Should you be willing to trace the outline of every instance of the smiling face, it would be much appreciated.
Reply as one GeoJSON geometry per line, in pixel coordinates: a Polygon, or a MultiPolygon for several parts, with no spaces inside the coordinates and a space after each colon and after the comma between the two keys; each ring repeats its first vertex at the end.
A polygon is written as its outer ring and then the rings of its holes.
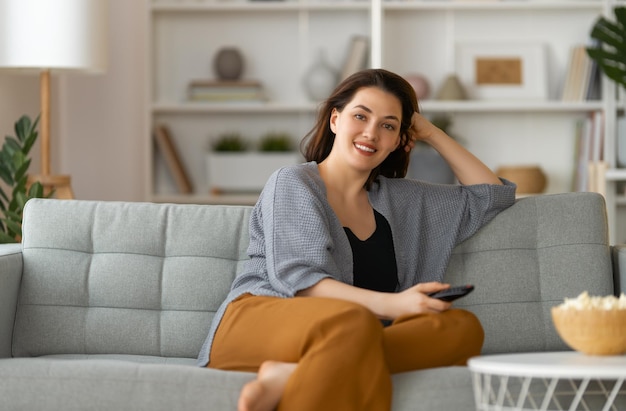
{"type": "Polygon", "coordinates": [[[330,128],[336,136],[331,153],[331,157],[339,154],[346,159],[349,164],[363,171],[370,171],[382,163],[388,155],[396,149],[400,141],[400,128],[402,116],[402,106],[397,97],[376,87],[366,87],[358,90],[352,99],[341,112],[334,108],[330,118],[330,128]]]}

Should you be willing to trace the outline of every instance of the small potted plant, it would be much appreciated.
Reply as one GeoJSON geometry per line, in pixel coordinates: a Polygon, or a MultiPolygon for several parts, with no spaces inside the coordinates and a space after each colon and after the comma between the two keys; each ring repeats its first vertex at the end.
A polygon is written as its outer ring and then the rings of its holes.
{"type": "Polygon", "coordinates": [[[262,136],[259,148],[260,152],[288,152],[293,151],[291,138],[288,133],[270,132],[262,136]]]}
{"type": "Polygon", "coordinates": [[[243,138],[239,133],[227,133],[222,135],[212,146],[212,150],[216,152],[241,152],[247,150],[247,144],[243,138]]]}
{"type": "Polygon", "coordinates": [[[208,180],[209,188],[213,194],[217,194],[225,192],[260,192],[271,174],[279,168],[286,165],[295,164],[300,161],[300,156],[293,149],[291,139],[288,134],[271,132],[262,136],[256,150],[249,150],[250,145],[239,133],[227,133],[220,136],[212,145],[207,157],[208,180]]]}

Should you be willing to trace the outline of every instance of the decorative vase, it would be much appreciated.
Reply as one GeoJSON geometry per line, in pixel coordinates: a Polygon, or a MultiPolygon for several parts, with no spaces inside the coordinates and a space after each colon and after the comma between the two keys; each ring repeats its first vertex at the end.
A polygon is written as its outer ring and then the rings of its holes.
{"type": "Polygon", "coordinates": [[[231,47],[226,47],[219,50],[216,55],[214,61],[214,69],[217,76],[220,80],[234,81],[240,79],[243,72],[244,64],[243,56],[237,48],[231,47]]]}
{"type": "Polygon", "coordinates": [[[337,84],[338,78],[338,74],[327,61],[326,56],[323,50],[320,51],[317,59],[307,71],[304,78],[304,86],[309,98],[315,101],[321,101],[327,98],[337,84]]]}
{"type": "Polygon", "coordinates": [[[443,84],[436,97],[438,101],[439,100],[465,100],[468,98],[465,90],[460,80],[456,75],[452,74],[445,79],[443,84]]]}
{"type": "Polygon", "coordinates": [[[430,84],[428,80],[423,75],[417,74],[407,74],[404,78],[413,88],[417,96],[418,100],[424,100],[430,98],[430,84]]]}

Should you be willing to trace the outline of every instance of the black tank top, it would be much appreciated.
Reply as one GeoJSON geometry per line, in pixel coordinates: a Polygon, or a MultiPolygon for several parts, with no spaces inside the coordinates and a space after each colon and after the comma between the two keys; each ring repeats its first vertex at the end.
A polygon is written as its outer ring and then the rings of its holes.
{"type": "Polygon", "coordinates": [[[367,239],[363,241],[356,237],[350,229],[344,226],[344,229],[350,242],[353,254],[353,275],[354,279],[353,284],[358,287],[384,292],[392,292],[396,291],[398,283],[397,268],[392,235],[391,228],[387,220],[378,212],[374,210],[376,225],[375,232],[367,239]]]}

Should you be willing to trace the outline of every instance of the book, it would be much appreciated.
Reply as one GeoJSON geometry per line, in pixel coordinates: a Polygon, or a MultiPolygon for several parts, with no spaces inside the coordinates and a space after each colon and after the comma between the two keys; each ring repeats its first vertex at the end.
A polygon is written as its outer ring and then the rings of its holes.
{"type": "Polygon", "coordinates": [[[600,110],[589,114],[587,118],[578,121],[576,127],[576,171],[575,176],[574,191],[597,191],[595,175],[595,169],[591,166],[603,163],[604,157],[603,151],[604,139],[604,114],[600,110]]]}
{"type": "Polygon", "coordinates": [[[162,155],[165,161],[167,167],[171,174],[180,193],[187,194],[191,193],[193,190],[192,184],[175,145],[168,127],[164,123],[156,126],[154,135],[156,144],[159,151],[162,155]]]}
{"type": "MultiPolygon", "coordinates": [[[[601,85],[601,72],[596,61],[590,58],[591,64],[588,82],[586,93],[586,100],[599,100],[602,98],[601,85]]],[[[599,40],[593,40],[590,47],[599,47],[599,40]]]]}
{"type": "Polygon", "coordinates": [[[212,101],[216,102],[239,101],[262,101],[266,100],[266,96],[262,84],[256,80],[238,81],[224,81],[202,80],[192,80],[188,86],[188,99],[191,101],[212,101]]]}
{"type": "Polygon", "coordinates": [[[590,161],[597,163],[604,161],[603,145],[604,147],[604,124],[605,120],[603,111],[596,111],[590,114],[590,120],[592,125],[591,130],[591,136],[592,148],[591,152],[590,161]]]}
{"type": "Polygon", "coordinates": [[[347,55],[340,73],[340,81],[342,81],[351,75],[367,67],[367,62],[369,55],[369,39],[367,36],[353,36],[351,40],[347,55]]]}
{"type": "Polygon", "coordinates": [[[576,122],[575,133],[576,135],[575,140],[576,144],[575,149],[575,162],[576,166],[573,191],[586,191],[588,186],[588,170],[590,146],[589,135],[590,137],[590,122],[586,119],[581,119],[576,122]]]}
{"type": "Polygon", "coordinates": [[[571,102],[579,102],[588,99],[590,92],[590,85],[595,75],[594,66],[595,62],[588,56],[585,45],[577,45],[571,48],[569,62],[562,93],[562,101],[571,102]]]}

